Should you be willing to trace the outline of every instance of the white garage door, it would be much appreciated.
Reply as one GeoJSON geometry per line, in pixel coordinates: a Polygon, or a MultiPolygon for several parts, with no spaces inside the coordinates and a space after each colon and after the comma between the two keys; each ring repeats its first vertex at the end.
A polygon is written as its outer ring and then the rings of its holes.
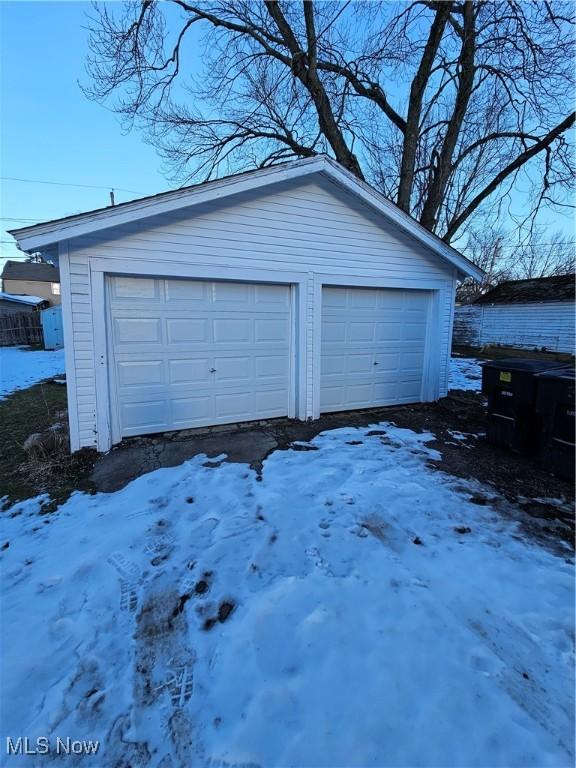
{"type": "Polygon", "coordinates": [[[111,352],[114,359],[112,388],[120,435],[125,436],[288,415],[290,368],[290,295],[288,286],[187,280],[115,277],[109,279],[108,289],[111,324],[111,352]]]}
{"type": "Polygon", "coordinates": [[[322,310],[321,386],[320,407],[322,412],[336,411],[418,401],[421,397],[423,375],[429,292],[411,290],[325,287],[323,291],[322,310]]]}

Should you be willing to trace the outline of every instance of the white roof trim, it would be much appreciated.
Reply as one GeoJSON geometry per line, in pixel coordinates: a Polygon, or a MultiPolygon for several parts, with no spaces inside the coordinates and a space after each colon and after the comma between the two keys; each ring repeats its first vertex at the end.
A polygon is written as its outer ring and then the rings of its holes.
{"type": "Polygon", "coordinates": [[[279,166],[262,169],[150,197],[33,226],[10,230],[22,250],[30,251],[97,231],[211,201],[296,178],[300,178],[320,172],[359,198],[411,236],[453,265],[461,275],[481,280],[484,273],[456,250],[431,233],[385,197],[330,158],[324,155],[296,160],[279,166]]]}

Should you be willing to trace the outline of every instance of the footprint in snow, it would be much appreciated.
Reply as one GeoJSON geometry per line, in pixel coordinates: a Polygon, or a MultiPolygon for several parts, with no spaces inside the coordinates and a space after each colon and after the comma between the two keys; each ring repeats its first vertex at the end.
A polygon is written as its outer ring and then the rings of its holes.
{"type": "Polygon", "coordinates": [[[115,552],[108,559],[108,563],[116,570],[120,578],[120,609],[124,612],[134,613],[138,605],[138,597],[139,587],[142,581],[142,577],[140,569],[138,565],[125,557],[121,552],[115,552]]]}

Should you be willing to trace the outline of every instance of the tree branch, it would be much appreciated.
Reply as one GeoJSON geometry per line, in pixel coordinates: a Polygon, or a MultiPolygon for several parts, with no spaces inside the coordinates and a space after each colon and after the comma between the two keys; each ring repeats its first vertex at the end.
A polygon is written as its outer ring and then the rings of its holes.
{"type": "Polygon", "coordinates": [[[429,80],[434,60],[440,44],[451,9],[451,3],[446,2],[439,5],[432,23],[420,63],[415,76],[411,84],[403,146],[397,204],[403,210],[409,213],[419,135],[419,130],[424,92],[429,80]]]}
{"type": "Polygon", "coordinates": [[[546,150],[559,136],[574,125],[576,118],[576,112],[573,112],[529,149],[522,153],[498,173],[486,187],[472,199],[460,214],[453,218],[443,238],[446,242],[450,242],[451,239],[464,222],[493,191],[510,175],[539,153],[546,150]]]}

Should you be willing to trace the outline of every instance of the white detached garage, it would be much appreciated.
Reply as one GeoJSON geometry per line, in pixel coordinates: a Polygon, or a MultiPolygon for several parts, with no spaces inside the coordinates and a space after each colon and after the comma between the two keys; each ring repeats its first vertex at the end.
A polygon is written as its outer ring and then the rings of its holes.
{"type": "Polygon", "coordinates": [[[328,157],[314,157],[13,231],[22,250],[57,250],[61,275],[71,442],[73,450],[90,445],[104,451],[124,437],[196,427],[287,416],[306,420],[330,412],[438,399],[446,394],[456,281],[464,276],[482,277],[477,267],[328,157]]]}

